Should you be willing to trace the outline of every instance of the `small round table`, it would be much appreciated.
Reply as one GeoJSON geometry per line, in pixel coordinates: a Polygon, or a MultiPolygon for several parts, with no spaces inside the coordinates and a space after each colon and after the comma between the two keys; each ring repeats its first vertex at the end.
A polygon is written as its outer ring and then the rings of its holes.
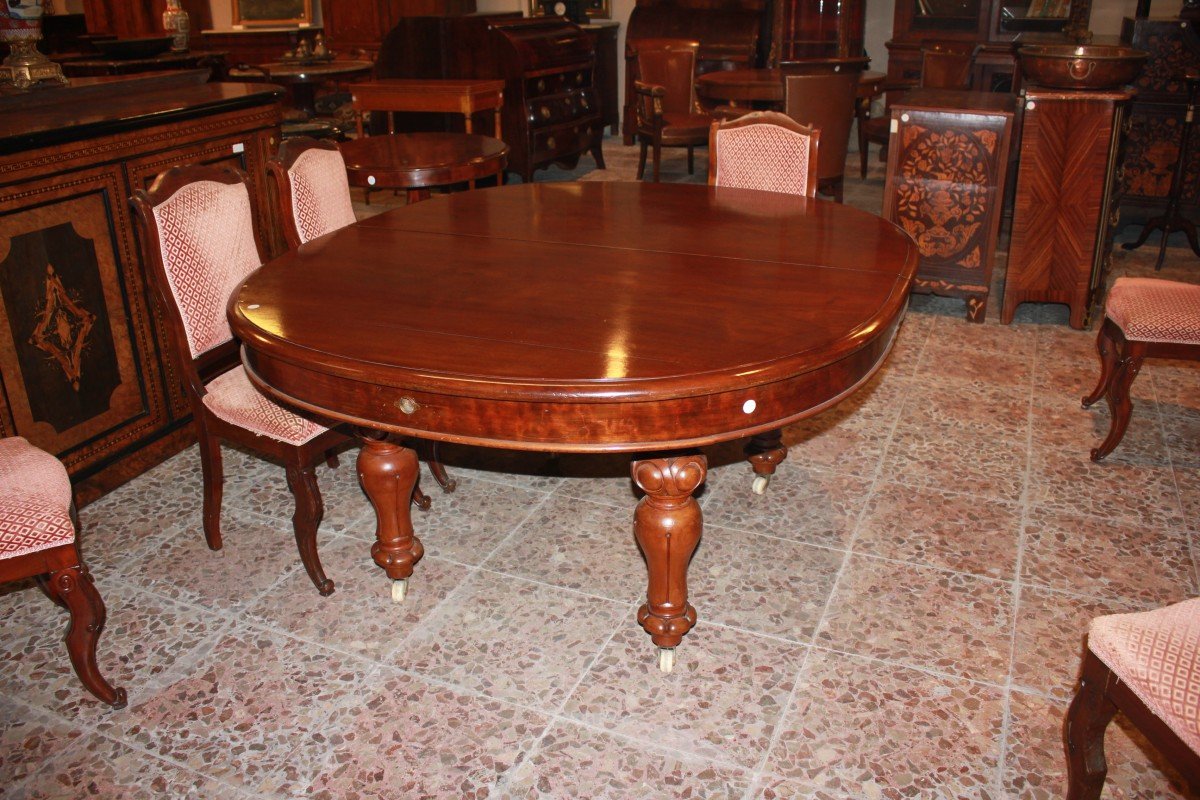
{"type": "Polygon", "coordinates": [[[310,118],[315,114],[315,103],[316,87],[323,82],[366,74],[373,70],[374,62],[359,60],[332,61],[307,64],[283,62],[272,62],[259,65],[255,68],[241,69],[236,67],[228,71],[230,77],[241,79],[257,77],[266,72],[265,78],[271,82],[287,86],[291,89],[295,107],[310,118]]]}
{"type": "Polygon", "coordinates": [[[429,187],[447,185],[466,181],[474,188],[474,180],[494,174],[500,184],[507,162],[508,146],[500,140],[483,135],[447,132],[421,132],[364,137],[338,144],[345,162],[350,185],[367,189],[405,189],[411,202],[429,197],[429,187]]]}

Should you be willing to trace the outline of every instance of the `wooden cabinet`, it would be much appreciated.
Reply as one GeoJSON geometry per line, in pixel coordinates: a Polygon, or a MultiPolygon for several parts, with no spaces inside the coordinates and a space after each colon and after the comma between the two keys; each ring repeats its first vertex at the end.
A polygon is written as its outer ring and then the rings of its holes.
{"type": "MultiPolygon", "coordinates": [[[[20,435],[65,461],[82,503],[128,479],[184,446],[192,437],[177,369],[165,346],[165,330],[153,307],[135,244],[128,199],[134,189],[146,187],[157,173],[176,164],[226,162],[248,171],[257,197],[265,179],[265,160],[278,144],[279,91],[271,86],[196,83],[198,76],[168,73],[150,78],[79,79],[69,88],[26,96],[0,116],[0,436],[20,435]]],[[[257,203],[260,233],[276,230],[270,206],[257,203]]],[[[278,252],[283,244],[273,235],[263,242],[266,253],[278,252]]]]}
{"type": "Polygon", "coordinates": [[[864,27],[864,0],[845,0],[836,4],[819,0],[774,0],[770,30],[771,49],[766,66],[777,66],[780,62],[817,58],[849,58],[863,55],[864,27]]]}
{"type": "Polygon", "coordinates": [[[582,26],[591,39],[595,52],[595,87],[601,107],[602,124],[609,127],[614,135],[618,133],[620,121],[620,108],[618,92],[618,37],[619,23],[610,21],[597,21],[582,26]]]}
{"type": "MultiPolygon", "coordinates": [[[[1143,220],[1164,212],[1174,167],[1180,151],[1182,122],[1186,111],[1186,86],[1183,79],[1185,71],[1200,69],[1200,33],[1194,20],[1176,18],[1144,19],[1125,18],[1121,39],[1131,46],[1151,53],[1144,69],[1133,85],[1137,92],[1130,110],[1130,127],[1123,167],[1125,179],[1121,208],[1126,222],[1143,220]]],[[[1200,125],[1193,128],[1181,199],[1184,215],[1190,218],[1200,215],[1200,125]]]]}
{"type": "Polygon", "coordinates": [[[425,16],[457,16],[474,13],[477,7],[474,0],[321,0],[322,19],[328,47],[342,51],[361,50],[373,56],[389,31],[403,18],[425,16]]]}
{"type": "Polygon", "coordinates": [[[969,321],[982,323],[985,318],[1005,186],[1017,99],[1008,95],[943,90],[915,89],[893,107],[882,215],[901,226],[915,240],[921,256],[913,291],[965,298],[969,321]]]}
{"type": "Polygon", "coordinates": [[[1029,89],[1026,93],[1012,232],[1001,321],[1009,324],[1019,303],[1029,301],[1064,303],[1070,307],[1070,325],[1075,328],[1086,328],[1090,309],[1103,282],[1112,247],[1112,237],[1117,218],[1118,167],[1124,115],[1132,95],[1125,91],[1093,92],[1029,89]]]}

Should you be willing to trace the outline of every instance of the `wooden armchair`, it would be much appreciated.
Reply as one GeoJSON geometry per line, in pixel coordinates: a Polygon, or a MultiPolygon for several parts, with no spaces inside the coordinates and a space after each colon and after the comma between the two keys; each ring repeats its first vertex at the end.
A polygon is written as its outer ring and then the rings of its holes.
{"type": "Polygon", "coordinates": [[[1146,357],[1200,360],[1200,286],[1161,279],[1120,277],[1114,282],[1106,301],[1105,318],[1097,337],[1097,348],[1102,368],[1099,380],[1094,390],[1081,401],[1085,409],[1104,397],[1109,407],[1111,416],[1110,429],[1104,441],[1091,452],[1091,459],[1098,462],[1111,453],[1123,438],[1132,414],[1130,389],[1146,357]]]}
{"type": "Polygon", "coordinates": [[[132,198],[142,252],[180,366],[198,434],[204,482],[203,523],[207,544],[213,551],[222,548],[220,518],[223,484],[221,441],[235,443],[284,463],[289,488],[297,501],[292,523],[299,552],[308,575],[322,595],[332,594],[335,585],[324,574],[317,551],[316,534],[324,511],[314,467],[350,436],[281,406],[258,391],[238,360],[238,343],[231,334],[226,315],[227,302],[240,281],[263,263],[254,235],[251,200],[243,172],[231,168],[207,166],[176,167],[160,175],[148,191],[138,190],[132,198]]]}
{"type": "Polygon", "coordinates": [[[712,117],[700,109],[695,92],[696,65],[699,42],[690,40],[648,38],[631,41],[629,46],[633,54],[637,72],[634,88],[636,95],[636,135],[640,145],[638,179],[643,179],[648,148],[653,147],[653,182],[659,182],[661,151],[663,146],[681,146],[687,148],[689,174],[694,174],[694,148],[707,142],[712,117]]]}
{"type": "Polygon", "coordinates": [[[68,654],[74,670],[86,689],[103,702],[115,708],[123,708],[127,702],[126,690],[112,687],[99,672],[96,656],[97,644],[105,623],[106,609],[80,556],[76,539],[78,524],[72,501],[71,486],[66,470],[58,460],[19,437],[0,438],[0,583],[35,577],[41,589],[50,599],[71,614],[66,636],[68,654]]]}
{"type": "Polygon", "coordinates": [[[1200,793],[1200,599],[1193,599],[1152,611],[1099,617],[1092,622],[1077,692],[1067,712],[1064,729],[1068,770],[1067,800],[1100,800],[1107,771],[1103,734],[1119,710],[1182,775],[1194,793],[1200,793]]]}
{"type": "MultiPolygon", "coordinates": [[[[282,142],[278,155],[268,160],[267,166],[271,190],[289,248],[294,249],[306,242],[355,222],[344,161],[336,144],[304,137],[282,142]]],[[[446,493],[453,492],[458,484],[449,476],[437,455],[437,444],[433,442],[431,458],[427,461],[431,474],[446,493]]],[[[428,509],[431,501],[418,488],[414,496],[419,508],[428,509]]]]}
{"type": "Polygon", "coordinates": [[[854,120],[859,74],[855,71],[786,75],[784,112],[797,122],[819,129],[821,146],[820,157],[817,167],[818,190],[833,196],[836,202],[842,202],[845,166],[851,129],[854,120]]]}

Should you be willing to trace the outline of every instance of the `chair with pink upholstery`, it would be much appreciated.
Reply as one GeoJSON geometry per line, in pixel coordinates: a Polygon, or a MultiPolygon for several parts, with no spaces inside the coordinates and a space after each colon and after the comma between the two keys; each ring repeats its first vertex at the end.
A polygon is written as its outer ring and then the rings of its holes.
{"type": "Polygon", "coordinates": [[[238,359],[238,345],[227,322],[226,305],[239,282],[263,263],[255,238],[251,199],[244,174],[232,168],[209,166],[176,167],[159,175],[148,191],[139,190],[132,198],[142,252],[180,366],[198,434],[204,484],[203,526],[209,548],[221,549],[220,519],[223,485],[221,441],[238,444],[284,464],[288,486],[297,501],[292,523],[300,556],[311,580],[323,596],[332,593],[335,585],[324,574],[317,551],[316,534],[324,509],[314,469],[333,449],[349,440],[348,434],[276,404],[254,387],[238,359]]]}
{"type": "Polygon", "coordinates": [[[818,180],[818,154],[820,131],[812,127],[802,125],[784,113],[760,110],[730,120],[712,122],[709,135],[709,181],[711,185],[772,191],[815,197],[818,180]]]}
{"type": "Polygon", "coordinates": [[[1098,335],[1097,346],[1102,368],[1097,387],[1081,401],[1085,409],[1104,397],[1108,404],[1111,416],[1110,430],[1101,445],[1090,452],[1092,461],[1100,461],[1113,451],[1123,437],[1132,413],[1130,389],[1146,357],[1200,360],[1200,286],[1159,279],[1121,277],[1115,281],[1106,301],[1105,318],[1098,335]]]}
{"type": "MultiPolygon", "coordinates": [[[[275,208],[279,213],[288,247],[294,249],[309,241],[356,222],[344,160],[336,145],[331,142],[300,137],[282,142],[278,155],[268,160],[267,167],[275,208]]],[[[432,455],[427,461],[431,474],[446,493],[453,492],[458,484],[448,474],[437,455],[438,449],[436,442],[431,446],[432,455]]],[[[415,494],[416,503],[423,509],[430,508],[430,501],[418,487],[415,494]]]]}
{"type": "Polygon", "coordinates": [[[115,708],[123,708],[127,701],[126,690],[112,687],[99,672],[96,656],[97,644],[105,623],[105,606],[79,553],[76,538],[77,525],[69,476],[60,461],[18,437],[0,438],[0,583],[34,577],[45,594],[71,614],[66,636],[68,654],[74,670],[86,689],[103,702],[115,708]]]}
{"type": "Polygon", "coordinates": [[[659,182],[661,150],[664,146],[687,147],[688,173],[694,174],[694,148],[707,142],[712,117],[701,109],[695,89],[695,84],[699,42],[694,40],[657,38],[642,38],[627,43],[637,73],[634,88],[635,92],[636,132],[640,147],[637,179],[643,179],[648,148],[653,147],[653,182],[659,182]]]}
{"type": "Polygon", "coordinates": [[[1099,800],[1107,772],[1104,750],[1104,731],[1119,710],[1184,777],[1194,793],[1200,793],[1200,599],[1193,599],[1152,611],[1099,617],[1092,622],[1077,692],[1067,712],[1064,734],[1068,764],[1067,800],[1099,800]]]}

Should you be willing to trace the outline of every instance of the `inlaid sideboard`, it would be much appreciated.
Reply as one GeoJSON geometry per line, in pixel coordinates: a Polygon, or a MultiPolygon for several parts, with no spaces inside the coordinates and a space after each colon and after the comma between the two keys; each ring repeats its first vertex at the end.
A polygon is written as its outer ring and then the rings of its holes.
{"type": "MultiPolygon", "coordinates": [[[[226,163],[248,172],[256,198],[265,184],[265,162],[278,144],[281,90],[273,85],[204,83],[208,71],[155,74],[147,77],[76,79],[70,87],[0,97],[0,345],[0,436],[20,435],[63,460],[75,484],[77,501],[84,504],[181,449],[192,440],[188,409],[176,367],[166,345],[165,329],[152,302],[137,250],[129,205],[131,192],[149,185],[159,172],[183,163],[226,163]]],[[[284,249],[268,203],[255,203],[264,254],[272,255],[284,249]]]]}

